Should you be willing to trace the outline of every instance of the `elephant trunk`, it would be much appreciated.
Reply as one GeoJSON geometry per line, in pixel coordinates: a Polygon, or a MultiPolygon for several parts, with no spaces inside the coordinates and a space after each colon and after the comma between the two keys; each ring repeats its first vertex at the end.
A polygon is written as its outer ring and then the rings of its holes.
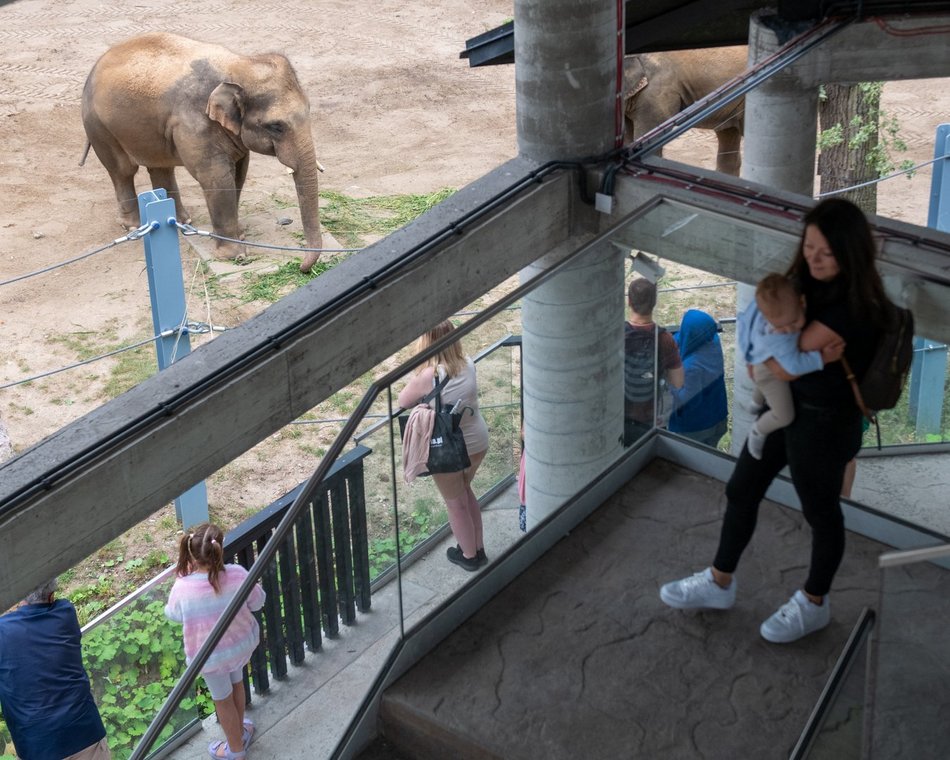
{"type": "MultiPolygon", "coordinates": [[[[297,154],[298,159],[295,164],[287,164],[292,168],[305,237],[310,248],[322,248],[322,237],[319,216],[318,179],[319,167],[311,141],[308,150],[304,149],[297,154]]],[[[301,272],[308,273],[321,255],[318,251],[306,252],[300,266],[301,272]]]]}

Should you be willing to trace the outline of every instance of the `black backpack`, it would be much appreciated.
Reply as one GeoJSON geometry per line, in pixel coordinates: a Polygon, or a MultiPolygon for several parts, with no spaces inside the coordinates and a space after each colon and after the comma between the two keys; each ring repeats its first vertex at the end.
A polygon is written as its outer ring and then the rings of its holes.
{"type": "Polygon", "coordinates": [[[876,412],[896,406],[905,385],[911,366],[913,355],[914,321],[912,312],[888,302],[886,308],[888,312],[887,324],[866,372],[859,384],[846,360],[842,357],[841,361],[852,387],[857,405],[868,420],[876,424],[876,412]]]}

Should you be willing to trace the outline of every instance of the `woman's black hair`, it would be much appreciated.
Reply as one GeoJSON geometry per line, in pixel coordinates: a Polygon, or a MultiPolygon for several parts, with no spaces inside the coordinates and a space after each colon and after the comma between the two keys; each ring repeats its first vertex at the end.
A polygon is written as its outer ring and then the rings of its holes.
{"type": "Polygon", "coordinates": [[[816,282],[810,273],[803,251],[805,234],[808,226],[814,225],[825,238],[840,269],[836,291],[845,295],[852,316],[869,320],[879,327],[883,326],[887,311],[885,307],[888,302],[879,273],[875,265],[876,247],[870,225],[863,211],[852,202],[839,198],[829,198],[820,202],[803,217],[804,226],[795,257],[787,273],[806,295],[813,291],[816,282]]]}

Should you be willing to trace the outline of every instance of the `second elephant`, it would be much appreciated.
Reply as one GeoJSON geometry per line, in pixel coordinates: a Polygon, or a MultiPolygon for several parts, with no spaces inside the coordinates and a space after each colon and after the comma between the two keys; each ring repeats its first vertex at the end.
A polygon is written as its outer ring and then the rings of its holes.
{"type": "MultiPolygon", "coordinates": [[[[746,69],[748,52],[747,45],[719,48],[673,51],[628,55],[624,62],[624,143],[632,142],[741,73],[746,69]]],[[[715,130],[718,140],[717,171],[738,176],[741,163],[740,145],[743,128],[744,97],[709,115],[696,127],[715,130]]]]}
{"type": "MultiPolygon", "coordinates": [[[[318,202],[318,165],[312,137],[309,102],[289,61],[281,54],[240,55],[220,46],[165,33],[139,35],[111,47],[94,65],[86,81],[82,98],[82,117],[88,141],[111,176],[118,202],[120,223],[129,229],[139,226],[134,177],[140,165],[147,167],[153,188],[164,187],[175,202],[178,218],[188,220],[175,177],[175,166],[184,166],[203,189],[214,233],[239,241],[238,203],[247,172],[251,151],[275,157],[293,172],[305,236],[311,248],[322,247],[318,202]]],[[[216,240],[218,257],[236,258],[244,252],[243,243],[216,240]]],[[[300,270],[309,271],[320,254],[307,253],[300,270]]]]}

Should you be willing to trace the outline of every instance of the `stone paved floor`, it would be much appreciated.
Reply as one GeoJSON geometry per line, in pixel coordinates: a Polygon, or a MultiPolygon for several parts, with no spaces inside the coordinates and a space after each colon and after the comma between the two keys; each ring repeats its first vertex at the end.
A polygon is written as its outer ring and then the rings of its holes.
{"type": "MultiPolygon", "coordinates": [[[[826,629],[790,646],[769,644],[758,635],[758,625],[803,582],[809,555],[809,532],[799,512],[764,502],[757,531],[737,573],[739,595],[736,607],[726,612],[677,611],[664,607],[657,595],[659,585],[708,565],[717,540],[724,505],[722,484],[656,459],[625,490],[613,497],[386,691],[384,713],[405,717],[421,734],[454,736],[449,745],[452,757],[551,758],[785,758],[794,745],[863,607],[877,607],[880,579],[876,558],[889,547],[851,533],[831,598],[833,623],[826,629]]],[[[934,582],[950,592],[950,574],[940,570],[934,582]]]]}

